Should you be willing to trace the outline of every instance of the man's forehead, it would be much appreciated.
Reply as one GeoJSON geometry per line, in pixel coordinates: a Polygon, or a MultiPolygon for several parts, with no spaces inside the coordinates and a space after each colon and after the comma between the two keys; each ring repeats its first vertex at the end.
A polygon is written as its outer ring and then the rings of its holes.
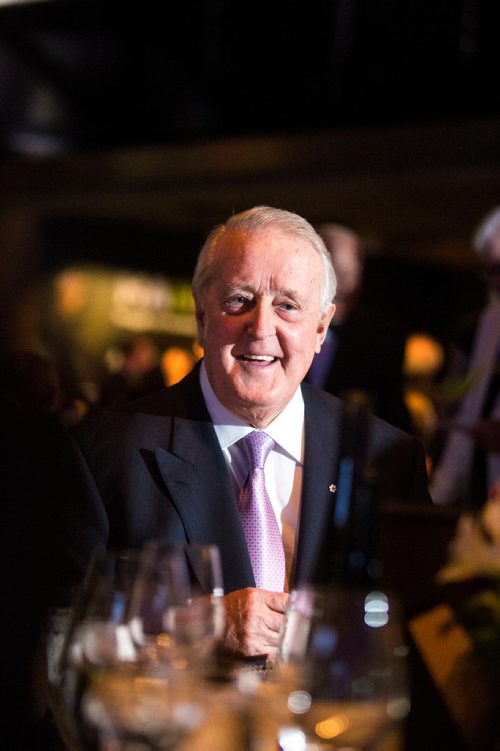
{"type": "Polygon", "coordinates": [[[308,239],[303,237],[282,226],[269,226],[241,229],[228,229],[219,242],[219,250],[227,249],[232,252],[252,245],[256,242],[264,244],[268,241],[278,248],[281,245],[287,249],[292,245],[312,252],[316,252],[312,244],[308,239]]]}

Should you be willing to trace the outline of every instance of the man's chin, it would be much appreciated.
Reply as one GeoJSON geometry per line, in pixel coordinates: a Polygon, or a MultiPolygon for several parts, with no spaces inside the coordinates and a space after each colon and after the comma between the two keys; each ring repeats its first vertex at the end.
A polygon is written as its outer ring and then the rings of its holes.
{"type": "Polygon", "coordinates": [[[267,388],[239,389],[232,407],[229,407],[230,410],[256,427],[263,427],[270,422],[279,414],[290,399],[290,394],[288,390],[284,391],[283,388],[269,385],[267,388]]]}
{"type": "Polygon", "coordinates": [[[285,389],[285,385],[277,370],[273,368],[268,370],[259,370],[256,372],[240,371],[237,378],[233,382],[235,393],[241,401],[263,406],[272,402],[279,398],[285,389]]]}

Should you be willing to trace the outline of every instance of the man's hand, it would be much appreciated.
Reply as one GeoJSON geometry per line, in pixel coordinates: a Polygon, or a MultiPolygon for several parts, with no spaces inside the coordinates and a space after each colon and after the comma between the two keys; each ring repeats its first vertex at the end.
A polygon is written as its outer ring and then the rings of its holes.
{"type": "Polygon", "coordinates": [[[253,588],[246,588],[224,595],[226,624],[223,645],[229,652],[248,657],[265,656],[272,657],[276,655],[281,627],[283,623],[285,609],[288,597],[287,593],[274,592],[253,588]]]}

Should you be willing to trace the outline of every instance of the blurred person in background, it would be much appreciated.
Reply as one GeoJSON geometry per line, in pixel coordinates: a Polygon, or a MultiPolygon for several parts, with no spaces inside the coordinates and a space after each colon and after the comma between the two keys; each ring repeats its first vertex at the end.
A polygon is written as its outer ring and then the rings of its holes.
{"type": "Polygon", "coordinates": [[[481,273],[485,281],[489,299],[481,312],[473,331],[471,352],[469,357],[466,349],[461,350],[467,365],[465,371],[468,388],[454,413],[449,418],[443,426],[447,432],[442,452],[432,474],[431,483],[431,494],[434,502],[441,505],[454,504],[469,506],[481,506],[486,501],[490,488],[500,476],[500,456],[496,450],[500,422],[500,207],[496,207],[486,215],[475,232],[473,246],[479,256],[481,273]]]}
{"type": "Polygon", "coordinates": [[[159,348],[148,334],[139,334],[123,342],[119,347],[119,362],[118,369],[104,377],[99,388],[98,406],[112,408],[120,405],[163,388],[165,384],[164,374],[161,365],[159,348]]]}
{"type": "Polygon", "coordinates": [[[403,367],[405,348],[405,331],[394,321],[383,314],[380,310],[366,307],[362,300],[365,260],[364,251],[360,237],[351,229],[335,223],[321,224],[317,229],[331,255],[337,277],[336,313],[331,323],[321,350],[314,358],[305,380],[337,396],[344,397],[351,391],[362,391],[368,396],[374,413],[392,424],[410,432],[415,431],[404,397],[403,367]]]}
{"type": "Polygon", "coordinates": [[[453,328],[446,354],[447,362],[446,372],[455,377],[465,377],[469,369],[472,352],[481,315],[492,302],[500,300],[500,242],[499,238],[500,218],[500,205],[487,213],[476,228],[472,240],[472,247],[475,252],[477,261],[477,275],[482,287],[482,295],[480,301],[460,317],[453,328]]]}
{"type": "Polygon", "coordinates": [[[86,413],[88,406],[84,400],[75,396],[71,397],[65,392],[57,363],[47,355],[27,349],[14,349],[3,352],[0,361],[0,390],[20,407],[29,411],[44,414],[60,422],[62,426],[69,427],[77,423],[86,413]]]}

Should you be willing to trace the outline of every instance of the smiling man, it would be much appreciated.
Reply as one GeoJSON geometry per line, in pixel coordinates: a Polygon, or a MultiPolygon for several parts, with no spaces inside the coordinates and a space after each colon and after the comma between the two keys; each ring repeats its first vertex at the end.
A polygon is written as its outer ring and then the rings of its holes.
{"type": "Polygon", "coordinates": [[[280,414],[293,397],[309,366],[315,352],[319,351],[335,309],[333,302],[335,280],[321,247],[287,232],[285,221],[292,227],[292,220],[283,212],[274,211],[276,227],[272,224],[261,226],[255,219],[264,215],[256,210],[233,218],[223,229],[217,230],[207,243],[200,257],[193,283],[200,343],[205,353],[204,363],[209,381],[217,397],[226,408],[256,428],[264,428],[280,414]],[[323,304],[321,298],[324,286],[328,287],[323,304]]]}
{"type": "MultiPolygon", "coordinates": [[[[199,338],[205,357],[183,381],[117,411],[94,412],[73,431],[85,481],[85,510],[79,513],[88,546],[140,546],[150,538],[213,543],[220,548],[224,577],[226,609],[225,646],[233,653],[247,657],[275,654],[289,590],[298,582],[308,582],[313,575],[337,480],[342,401],[302,382],[315,353],[319,351],[334,312],[335,276],[330,256],[318,234],[305,219],[288,211],[262,206],[234,215],[210,234],[201,251],[192,281],[199,338]],[[257,523],[253,514],[254,502],[265,506],[257,523]],[[255,458],[265,443],[265,453],[255,458]]],[[[378,468],[379,488],[382,497],[429,501],[423,451],[416,439],[374,417],[370,424],[369,459],[378,468]]]]}

